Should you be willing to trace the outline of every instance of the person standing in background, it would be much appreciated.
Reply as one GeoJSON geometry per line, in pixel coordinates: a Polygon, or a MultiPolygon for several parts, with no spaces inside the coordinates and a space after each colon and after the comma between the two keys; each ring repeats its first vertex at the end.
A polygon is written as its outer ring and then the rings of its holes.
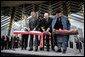
{"type": "Polygon", "coordinates": [[[5,35],[2,36],[2,50],[5,49],[9,48],[8,47],[8,39],[9,41],[7,34],[6,36],[6,32],[5,35]]]}

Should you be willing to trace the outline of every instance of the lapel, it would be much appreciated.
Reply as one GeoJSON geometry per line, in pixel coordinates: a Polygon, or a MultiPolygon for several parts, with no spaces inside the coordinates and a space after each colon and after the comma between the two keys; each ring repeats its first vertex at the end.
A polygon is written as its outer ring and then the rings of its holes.
{"type": "Polygon", "coordinates": [[[62,26],[64,24],[64,20],[63,16],[61,16],[62,26]]]}
{"type": "Polygon", "coordinates": [[[62,14],[62,19],[63,29],[66,29],[67,25],[66,24],[66,20],[64,16],[62,14]]]}
{"type": "Polygon", "coordinates": [[[53,29],[54,27],[54,26],[57,20],[57,16],[55,16],[53,23],[53,29]]]}

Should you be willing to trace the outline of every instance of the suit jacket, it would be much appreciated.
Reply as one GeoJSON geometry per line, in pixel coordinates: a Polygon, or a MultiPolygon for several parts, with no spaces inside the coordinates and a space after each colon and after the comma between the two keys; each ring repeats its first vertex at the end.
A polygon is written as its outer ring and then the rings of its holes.
{"type": "Polygon", "coordinates": [[[49,17],[47,22],[46,19],[43,19],[42,28],[43,26],[46,31],[47,29],[52,27],[51,26],[52,19],[50,18],[49,17]]]}
{"type": "MultiPolygon", "coordinates": [[[[70,30],[70,23],[67,17],[63,15],[62,14],[61,19],[63,27],[63,30],[70,30]]],[[[54,16],[52,22],[52,31],[53,33],[54,26],[57,20],[57,16],[54,16]]]]}
{"type": "Polygon", "coordinates": [[[41,28],[42,26],[43,20],[38,20],[38,23],[36,29],[39,31],[43,32],[41,28]]]}
{"type": "Polygon", "coordinates": [[[35,28],[37,28],[38,21],[37,18],[32,19],[34,18],[30,18],[29,21],[28,27],[32,30],[35,28]]]}

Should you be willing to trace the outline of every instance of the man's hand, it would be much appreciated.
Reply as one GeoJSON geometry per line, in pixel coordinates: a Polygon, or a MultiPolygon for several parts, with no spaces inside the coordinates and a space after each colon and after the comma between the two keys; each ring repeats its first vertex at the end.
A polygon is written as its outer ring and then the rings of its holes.
{"type": "Polygon", "coordinates": [[[45,31],[49,31],[51,29],[49,28],[45,31]]]}
{"type": "Polygon", "coordinates": [[[53,33],[55,30],[56,29],[53,29],[53,33]]]}
{"type": "Polygon", "coordinates": [[[43,29],[43,33],[45,30],[46,29],[43,29]]]}
{"type": "Polygon", "coordinates": [[[30,28],[26,28],[28,29],[29,32],[30,30],[30,28]]]}
{"type": "Polygon", "coordinates": [[[37,30],[35,29],[34,27],[33,31],[37,30]]]}
{"type": "Polygon", "coordinates": [[[41,28],[43,31],[44,33],[45,30],[42,26],[41,28]]]}

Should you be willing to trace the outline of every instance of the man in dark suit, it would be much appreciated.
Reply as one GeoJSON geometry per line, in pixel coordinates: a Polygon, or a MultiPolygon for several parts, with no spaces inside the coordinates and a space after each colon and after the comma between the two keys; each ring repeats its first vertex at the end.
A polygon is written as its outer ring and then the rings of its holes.
{"type": "MultiPolygon", "coordinates": [[[[46,31],[51,32],[50,27],[51,29],[51,25],[52,19],[51,20],[48,16],[48,13],[46,13],[45,12],[44,17],[42,25],[42,28],[43,32],[46,31]]],[[[47,50],[48,52],[49,50],[49,35],[47,34],[45,35],[43,35],[43,51],[44,49],[44,40],[46,35],[46,42],[47,46],[46,44],[47,50]]]]}
{"type": "Polygon", "coordinates": [[[2,36],[2,50],[5,49],[9,48],[8,47],[8,40],[9,40],[7,35],[5,34],[6,35],[2,36]]]}
{"type": "Polygon", "coordinates": [[[18,40],[17,36],[14,36],[14,44],[13,48],[18,48],[18,40]]]}

